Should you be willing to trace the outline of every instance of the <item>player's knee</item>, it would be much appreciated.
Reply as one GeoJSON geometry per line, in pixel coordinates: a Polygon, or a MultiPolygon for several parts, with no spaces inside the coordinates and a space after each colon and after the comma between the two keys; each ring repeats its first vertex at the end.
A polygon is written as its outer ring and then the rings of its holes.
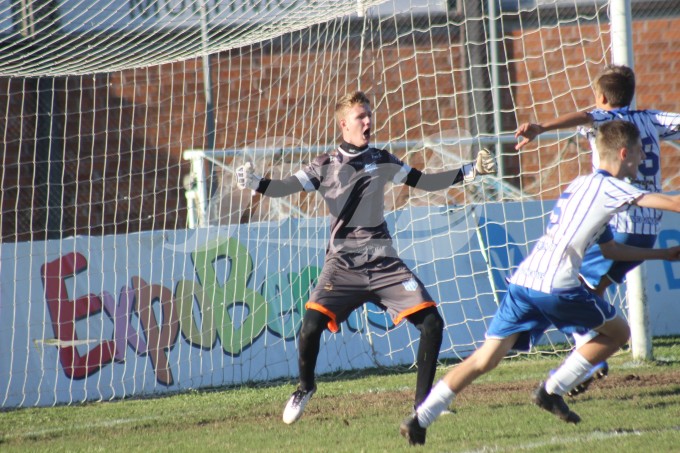
{"type": "Polygon", "coordinates": [[[299,333],[300,337],[300,341],[306,341],[312,338],[319,337],[325,328],[330,318],[327,316],[315,310],[308,310],[304,315],[301,328],[299,333]]]}
{"type": "Polygon", "coordinates": [[[615,336],[615,340],[619,343],[619,347],[621,347],[625,346],[628,342],[630,338],[631,334],[630,328],[626,323],[625,325],[621,327],[619,331],[617,331],[617,335],[615,336]]]}
{"type": "Polygon", "coordinates": [[[423,313],[423,317],[421,322],[417,326],[420,331],[422,336],[426,336],[432,338],[440,338],[443,336],[444,322],[437,309],[433,308],[427,309],[427,313],[423,313]]]}
{"type": "Polygon", "coordinates": [[[605,341],[612,346],[619,348],[625,346],[628,341],[629,341],[631,333],[630,328],[625,321],[616,319],[605,331],[600,331],[600,335],[603,336],[601,341],[605,341]]]}
{"type": "Polygon", "coordinates": [[[479,375],[486,374],[490,372],[494,369],[495,369],[498,364],[499,363],[494,361],[488,360],[484,361],[481,361],[477,362],[477,366],[476,368],[477,372],[479,375]]]}
{"type": "Polygon", "coordinates": [[[485,374],[491,371],[497,367],[500,362],[501,358],[497,358],[493,356],[487,355],[480,353],[474,353],[470,358],[471,364],[474,371],[476,375],[480,375],[485,374]]]}

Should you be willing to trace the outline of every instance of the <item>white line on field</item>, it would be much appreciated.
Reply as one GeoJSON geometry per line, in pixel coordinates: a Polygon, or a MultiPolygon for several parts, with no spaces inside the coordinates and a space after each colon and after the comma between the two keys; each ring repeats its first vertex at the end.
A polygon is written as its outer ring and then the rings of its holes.
{"type": "Polygon", "coordinates": [[[464,453],[481,453],[498,452],[521,451],[539,449],[549,446],[569,444],[592,440],[604,440],[618,437],[633,436],[641,436],[647,434],[654,434],[671,431],[679,431],[680,427],[672,427],[664,429],[656,429],[647,431],[641,430],[619,431],[608,432],[598,431],[589,432],[580,436],[558,437],[554,437],[548,440],[526,443],[514,446],[486,446],[481,449],[467,451],[464,453]]]}
{"type": "Polygon", "coordinates": [[[127,424],[159,419],[161,417],[153,416],[147,416],[145,417],[117,419],[108,420],[92,423],[84,423],[73,425],[67,428],[55,428],[19,433],[6,433],[0,436],[0,438],[4,437],[5,439],[16,438],[39,437],[51,434],[75,430],[88,430],[94,428],[103,428],[127,424]]]}

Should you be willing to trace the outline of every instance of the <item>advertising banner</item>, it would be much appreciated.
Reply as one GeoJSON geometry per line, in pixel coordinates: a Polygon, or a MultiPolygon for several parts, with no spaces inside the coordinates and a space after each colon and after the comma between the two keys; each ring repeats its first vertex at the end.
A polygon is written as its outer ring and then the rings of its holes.
{"type": "MultiPolygon", "coordinates": [[[[0,308],[0,399],[3,407],[49,405],[272,380],[297,376],[296,340],[309,291],[322,268],[328,234],[328,219],[317,218],[188,230],[147,232],[129,235],[69,238],[55,241],[2,244],[0,308]]],[[[460,207],[416,207],[386,215],[400,256],[420,278],[435,298],[446,324],[441,357],[464,357],[482,343],[486,327],[506,289],[505,279],[543,232],[547,204],[529,202],[460,207]]],[[[316,373],[413,363],[419,332],[405,321],[397,325],[376,306],[370,302],[351,316],[336,335],[325,331],[316,373]]],[[[646,263],[651,326],[653,335],[680,334],[680,264],[655,261],[646,263]]],[[[680,215],[665,215],[657,246],[680,245],[680,215]]],[[[554,330],[546,339],[559,342],[565,339],[554,330]]]]}

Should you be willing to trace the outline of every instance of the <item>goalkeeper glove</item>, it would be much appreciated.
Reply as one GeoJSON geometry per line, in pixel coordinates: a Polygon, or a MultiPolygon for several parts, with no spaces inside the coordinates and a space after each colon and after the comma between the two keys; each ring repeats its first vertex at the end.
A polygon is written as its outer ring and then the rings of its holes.
{"type": "Polygon", "coordinates": [[[242,190],[246,189],[250,189],[254,191],[258,189],[262,177],[255,175],[253,166],[251,162],[247,162],[241,166],[236,169],[237,187],[242,190]]]}
{"type": "Polygon", "coordinates": [[[473,180],[478,175],[493,174],[497,174],[497,163],[494,154],[490,151],[482,147],[478,153],[477,158],[475,162],[463,165],[462,169],[465,181],[468,182],[473,180]]]}

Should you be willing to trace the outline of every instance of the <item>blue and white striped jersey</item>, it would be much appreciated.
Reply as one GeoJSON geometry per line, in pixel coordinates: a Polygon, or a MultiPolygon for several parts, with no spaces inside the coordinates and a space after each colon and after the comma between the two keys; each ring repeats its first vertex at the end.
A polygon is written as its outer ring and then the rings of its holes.
{"type": "MultiPolygon", "coordinates": [[[[580,128],[579,132],[588,138],[593,152],[593,168],[597,169],[599,165],[599,156],[596,150],[595,141],[596,131],[601,124],[616,119],[624,120],[634,123],[640,131],[643,149],[647,157],[641,162],[638,172],[638,179],[630,182],[643,190],[654,192],[661,192],[660,140],[675,140],[680,139],[680,113],[673,113],[654,110],[631,110],[627,107],[610,110],[596,109],[589,112],[593,120],[592,127],[580,128]]],[[[654,235],[658,234],[658,226],[662,215],[661,211],[655,209],[636,207],[621,212],[612,219],[612,227],[616,232],[654,235]]]]}
{"type": "Polygon", "coordinates": [[[512,283],[546,293],[552,293],[580,286],[579,273],[585,251],[597,242],[601,243],[609,241],[613,238],[609,223],[615,214],[630,207],[632,203],[646,192],[601,170],[592,174],[576,178],[560,197],[552,211],[545,234],[539,239],[528,256],[520,265],[510,280],[512,283]]]}

